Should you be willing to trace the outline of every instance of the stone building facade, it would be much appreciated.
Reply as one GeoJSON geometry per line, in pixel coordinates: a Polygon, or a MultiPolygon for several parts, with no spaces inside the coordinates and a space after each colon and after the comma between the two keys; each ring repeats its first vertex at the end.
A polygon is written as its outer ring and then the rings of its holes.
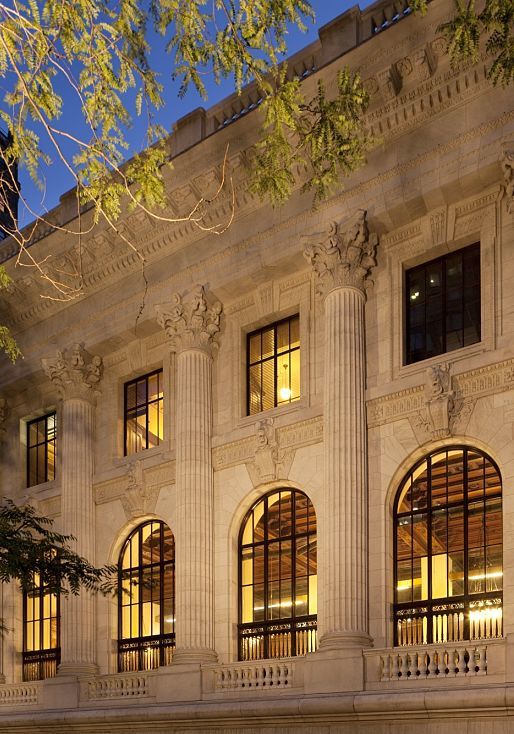
{"type": "MultiPolygon", "coordinates": [[[[42,233],[32,247],[73,283],[79,257],[83,264],[83,294],[67,303],[41,298],[41,284],[28,269],[15,269],[9,239],[0,248],[14,285],[1,297],[2,317],[10,322],[25,357],[12,367],[3,359],[0,380],[1,492],[17,501],[29,501],[75,538],[77,550],[97,564],[118,564],[122,593],[115,599],[87,595],[58,600],[41,590],[25,598],[14,586],[2,588],[2,615],[10,631],[0,641],[0,732],[210,731],[503,733],[511,731],[514,615],[514,293],[514,115],[511,90],[493,87],[486,77],[487,55],[476,64],[451,69],[438,28],[453,12],[448,0],[433,0],[425,17],[412,15],[405,3],[384,1],[363,11],[353,8],[319,31],[319,40],[292,58],[291,66],[312,92],[321,76],[329,90],[343,65],[360,71],[372,99],[365,123],[376,139],[365,166],[348,177],[339,191],[315,209],[299,188],[284,207],[275,210],[246,191],[246,165],[259,123],[254,88],[179,120],[170,139],[174,168],[168,177],[169,205],[164,215],[183,221],[156,221],[139,212],[126,213],[119,226],[121,237],[135,244],[146,264],[112,231],[99,225],[79,245],[63,228],[42,233]],[[200,227],[186,217],[202,196],[200,227]]],[[[54,217],[68,227],[74,198],[64,195],[54,217]]]]}

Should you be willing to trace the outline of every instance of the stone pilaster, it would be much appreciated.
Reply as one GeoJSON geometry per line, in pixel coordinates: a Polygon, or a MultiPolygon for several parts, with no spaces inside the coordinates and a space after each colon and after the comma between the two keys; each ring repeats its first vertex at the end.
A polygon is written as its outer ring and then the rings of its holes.
{"type": "Polygon", "coordinates": [[[324,396],[325,514],[320,542],[331,553],[321,553],[320,583],[324,596],[324,602],[319,620],[320,650],[335,650],[369,645],[368,622],[367,545],[367,458],[365,404],[365,336],[364,321],[365,285],[375,261],[377,238],[368,232],[365,213],[361,211],[343,227],[333,223],[327,237],[318,244],[309,245],[304,254],[316,273],[318,291],[324,298],[325,317],[324,396]]]}
{"type": "Polygon", "coordinates": [[[202,286],[197,286],[185,300],[176,293],[171,304],[157,308],[159,324],[165,329],[172,349],[177,354],[176,433],[176,469],[177,525],[180,536],[176,546],[176,645],[174,661],[178,663],[197,663],[213,661],[218,658],[214,649],[213,588],[213,489],[212,446],[212,369],[213,353],[216,347],[214,337],[219,330],[222,307],[219,301],[209,306],[202,286]]]}
{"type": "MultiPolygon", "coordinates": [[[[64,532],[75,536],[74,546],[77,553],[95,563],[95,514],[93,490],[93,446],[95,402],[103,368],[101,357],[89,355],[80,345],[75,345],[69,354],[58,352],[55,358],[43,360],[43,368],[63,398],[61,424],[58,428],[62,503],[62,524],[64,532]]],[[[95,600],[91,594],[83,590],[78,596],[71,596],[61,601],[61,664],[59,668],[59,675],[87,674],[95,673],[97,669],[95,662],[95,600]]]]}

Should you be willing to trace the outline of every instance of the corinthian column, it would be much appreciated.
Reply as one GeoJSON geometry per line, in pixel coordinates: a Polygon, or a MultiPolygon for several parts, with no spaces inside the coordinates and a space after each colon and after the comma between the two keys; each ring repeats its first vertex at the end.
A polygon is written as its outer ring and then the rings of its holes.
{"type": "Polygon", "coordinates": [[[369,235],[364,211],[360,211],[344,228],[334,223],[321,243],[310,245],[304,253],[315,271],[318,291],[323,296],[325,314],[324,437],[325,515],[320,543],[325,547],[320,570],[324,601],[320,622],[320,650],[330,650],[370,644],[368,630],[367,547],[367,458],[365,404],[365,340],[364,323],[365,283],[375,263],[376,235],[369,235]]]}
{"type": "MultiPolygon", "coordinates": [[[[102,359],[98,356],[91,356],[77,343],[68,355],[58,351],[55,358],[42,360],[44,371],[57,388],[62,399],[62,424],[59,428],[59,440],[61,483],[62,520],[63,532],[75,536],[74,549],[77,553],[93,563],[95,554],[95,513],[93,491],[93,453],[94,413],[97,394],[97,387],[102,375],[102,359]]],[[[78,596],[71,595],[61,601],[61,662],[58,675],[89,674],[97,672],[95,660],[95,608],[94,597],[83,589],[78,596]]]]}
{"type": "Polygon", "coordinates": [[[213,591],[213,476],[211,443],[212,439],[212,371],[213,351],[217,345],[213,339],[219,330],[222,307],[218,301],[209,307],[202,286],[197,286],[186,299],[176,294],[171,305],[157,307],[159,324],[165,329],[172,349],[177,355],[176,432],[176,487],[177,509],[176,578],[176,639],[175,662],[192,663],[215,661],[217,657],[214,647],[213,591]]]}

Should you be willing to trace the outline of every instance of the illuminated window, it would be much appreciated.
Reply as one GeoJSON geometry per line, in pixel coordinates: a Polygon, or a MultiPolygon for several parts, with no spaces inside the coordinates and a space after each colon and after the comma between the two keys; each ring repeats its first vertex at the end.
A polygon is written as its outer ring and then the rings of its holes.
{"type": "Polygon", "coordinates": [[[287,657],[306,654],[316,649],[317,610],[317,540],[316,516],[312,503],[302,491],[282,489],[267,494],[254,505],[244,520],[239,541],[240,580],[239,619],[239,659],[246,660],[287,657]]]}
{"type": "Polygon", "coordinates": [[[57,667],[60,661],[60,620],[59,595],[49,592],[42,586],[38,575],[34,573],[32,589],[23,594],[23,628],[24,632],[23,647],[23,681],[31,681],[55,677],[57,673],[57,667]]]}
{"type": "Polygon", "coordinates": [[[174,538],[169,528],[161,521],[149,521],[136,528],[125,542],[120,555],[118,570],[119,593],[118,598],[119,621],[118,666],[120,672],[153,669],[170,663],[175,642],[175,547],[174,538]]]}
{"type": "Polygon", "coordinates": [[[162,370],[158,370],[125,384],[125,456],[159,445],[163,438],[163,409],[162,370]]]}
{"type": "Polygon", "coordinates": [[[56,424],[56,414],[52,413],[27,423],[27,488],[55,479],[56,424]]]}
{"type": "Polygon", "coordinates": [[[422,644],[502,637],[502,490],[499,470],[490,458],[475,448],[453,447],[435,452],[418,463],[401,484],[396,499],[394,511],[395,537],[395,645],[422,644]]]}
{"type": "Polygon", "coordinates": [[[300,350],[299,317],[296,315],[249,334],[247,338],[247,376],[248,414],[250,415],[298,400],[300,396],[300,350]]]}
{"type": "Polygon", "coordinates": [[[480,270],[480,244],[476,244],[406,271],[406,365],[451,351],[481,341],[480,270]]]}

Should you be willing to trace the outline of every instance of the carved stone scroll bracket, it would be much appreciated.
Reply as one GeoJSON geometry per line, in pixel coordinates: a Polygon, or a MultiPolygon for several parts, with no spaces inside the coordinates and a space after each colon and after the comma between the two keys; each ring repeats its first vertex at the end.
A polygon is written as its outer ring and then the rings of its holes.
{"type": "Polygon", "coordinates": [[[136,460],[130,464],[127,475],[126,491],[120,497],[127,519],[132,519],[144,515],[154,513],[159,491],[158,487],[148,487],[146,483],[141,460],[136,460]]]}
{"type": "Polygon", "coordinates": [[[369,232],[365,210],[360,210],[349,220],[341,224],[333,222],[330,227],[328,234],[312,235],[306,237],[311,240],[319,240],[314,244],[309,244],[304,251],[304,256],[311,265],[316,275],[317,281],[316,291],[324,297],[333,289],[344,286],[353,286],[363,291],[371,283],[370,276],[372,269],[376,264],[376,250],[378,242],[377,235],[369,232]]]}
{"type": "Polygon", "coordinates": [[[290,448],[284,449],[279,446],[277,439],[276,431],[273,426],[273,419],[264,419],[258,422],[256,430],[256,446],[254,456],[252,461],[245,463],[253,484],[256,486],[264,482],[288,478],[294,456],[294,449],[290,448]]]}
{"type": "Polygon", "coordinates": [[[511,150],[504,150],[501,163],[504,180],[506,203],[507,212],[514,214],[514,146],[511,150]]]}
{"type": "Polygon", "coordinates": [[[414,432],[420,444],[430,440],[434,440],[465,432],[476,401],[474,397],[461,395],[454,389],[450,364],[439,364],[426,369],[426,379],[424,391],[424,407],[409,418],[414,432]]]}
{"type": "Polygon", "coordinates": [[[223,308],[219,300],[209,304],[203,286],[198,284],[188,296],[184,297],[177,293],[173,297],[171,303],[156,306],[158,324],[164,329],[173,350],[179,352],[188,349],[201,349],[212,354],[218,346],[214,338],[220,330],[220,319],[223,308]]]}
{"type": "Polygon", "coordinates": [[[98,387],[103,375],[103,362],[101,357],[97,355],[92,356],[84,348],[82,344],[75,344],[71,351],[65,352],[59,350],[54,358],[42,359],[42,365],[46,374],[58,390],[61,397],[65,399],[76,397],[94,401],[98,395],[98,387]]]}

